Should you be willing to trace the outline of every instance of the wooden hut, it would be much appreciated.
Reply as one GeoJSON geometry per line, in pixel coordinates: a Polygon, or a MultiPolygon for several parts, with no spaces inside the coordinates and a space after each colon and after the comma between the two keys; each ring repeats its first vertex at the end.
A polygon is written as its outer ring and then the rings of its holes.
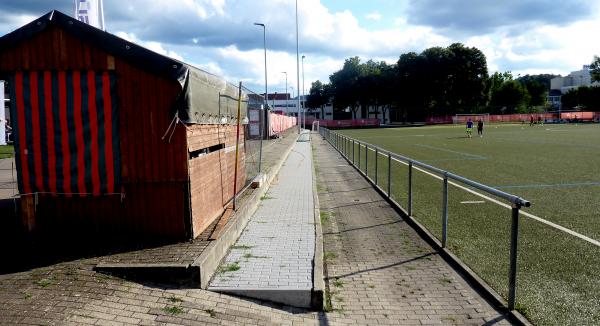
{"type": "MultiPolygon", "coordinates": [[[[233,195],[238,95],[238,87],[189,65],[161,55],[79,21],[58,11],[53,11],[0,38],[0,79],[8,79],[20,196],[20,216],[25,229],[36,234],[84,235],[171,240],[194,239],[221,214],[233,195]]],[[[237,185],[245,183],[243,141],[244,136],[241,128],[237,185]]],[[[244,118],[246,110],[242,105],[240,120],[244,118]]]]}

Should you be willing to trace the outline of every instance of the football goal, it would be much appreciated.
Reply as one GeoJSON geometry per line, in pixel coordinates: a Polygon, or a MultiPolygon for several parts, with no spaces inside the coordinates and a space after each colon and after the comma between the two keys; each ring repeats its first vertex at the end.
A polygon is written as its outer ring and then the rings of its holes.
{"type": "Polygon", "coordinates": [[[451,118],[453,118],[453,123],[456,124],[463,124],[467,122],[469,118],[473,121],[476,122],[480,120],[483,120],[487,124],[490,120],[490,114],[488,113],[484,113],[480,114],[457,114],[451,118]]]}

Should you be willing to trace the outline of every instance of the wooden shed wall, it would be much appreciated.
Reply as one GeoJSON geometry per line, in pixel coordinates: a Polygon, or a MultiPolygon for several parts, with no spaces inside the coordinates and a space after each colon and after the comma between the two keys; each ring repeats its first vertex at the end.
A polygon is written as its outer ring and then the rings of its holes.
{"type": "Polygon", "coordinates": [[[67,198],[59,196],[40,196],[37,206],[34,206],[32,195],[23,197],[24,220],[36,221],[38,231],[55,231],[61,229],[71,229],[90,233],[109,230],[120,231],[129,236],[133,235],[180,239],[189,236],[189,212],[188,161],[185,128],[178,126],[169,142],[160,140],[172,120],[171,109],[179,92],[179,85],[175,82],[149,73],[116,57],[112,56],[88,43],[72,36],[58,27],[52,26],[34,37],[0,54],[0,72],[9,73],[19,70],[115,70],[117,78],[117,88],[122,182],[125,196],[123,200],[118,196],[80,198],[76,197],[67,198]],[[34,213],[26,208],[35,208],[34,213]]]}
{"type": "MultiPolygon", "coordinates": [[[[189,127],[187,132],[188,142],[188,149],[190,153],[216,145],[223,144],[225,148],[195,158],[191,158],[189,162],[190,178],[192,221],[193,237],[198,236],[218,217],[223,213],[224,207],[233,197],[233,184],[235,169],[236,126],[220,125],[194,125],[189,127]]],[[[240,126],[240,140],[237,185],[238,183],[238,191],[243,187],[246,180],[245,172],[244,137],[244,127],[240,126]]]]}

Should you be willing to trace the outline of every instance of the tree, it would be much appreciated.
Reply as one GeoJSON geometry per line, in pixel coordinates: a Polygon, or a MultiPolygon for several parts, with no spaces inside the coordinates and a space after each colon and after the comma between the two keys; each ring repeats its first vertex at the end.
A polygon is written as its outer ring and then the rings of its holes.
{"type": "Polygon", "coordinates": [[[594,56],[594,59],[590,66],[590,71],[592,82],[597,81],[595,82],[600,82],[600,57],[596,56],[594,56]]]}
{"type": "Polygon", "coordinates": [[[355,119],[356,115],[356,112],[359,107],[359,80],[363,72],[362,73],[363,67],[361,66],[359,57],[354,57],[346,59],[341,70],[333,73],[330,77],[331,91],[334,98],[334,109],[341,110],[346,108],[350,108],[355,119]]]}
{"type": "Polygon", "coordinates": [[[492,92],[491,103],[495,108],[500,108],[500,113],[512,114],[513,113],[527,113],[527,106],[530,100],[530,96],[526,88],[518,81],[511,79],[505,81],[497,88],[492,92]]]}
{"type": "Polygon", "coordinates": [[[325,113],[324,112],[324,107],[330,102],[329,86],[328,84],[324,84],[318,80],[312,83],[306,103],[307,107],[314,109],[321,109],[321,118],[324,118],[325,113]]]}

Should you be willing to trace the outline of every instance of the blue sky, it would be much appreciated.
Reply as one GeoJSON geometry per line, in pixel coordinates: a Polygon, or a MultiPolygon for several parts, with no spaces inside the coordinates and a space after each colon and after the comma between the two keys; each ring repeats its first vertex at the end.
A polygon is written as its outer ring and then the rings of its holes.
{"type": "MultiPolygon", "coordinates": [[[[600,28],[600,2],[593,0],[505,0],[501,1],[469,0],[298,0],[299,10],[301,55],[305,55],[305,92],[315,80],[327,81],[330,74],[341,68],[345,58],[355,56],[395,63],[401,53],[412,51],[419,52],[431,46],[447,46],[455,42],[479,48],[486,54],[490,73],[497,71],[511,71],[515,74],[544,73],[566,74],[592,61],[594,55],[600,55],[597,33],[600,28]]],[[[184,61],[221,76],[233,83],[240,81],[252,89],[262,92],[264,83],[262,29],[252,25],[255,21],[267,25],[268,66],[269,92],[285,92],[285,70],[288,74],[288,82],[296,95],[295,12],[295,0],[126,0],[104,0],[107,31],[161,53],[184,61]]],[[[73,0],[1,0],[0,5],[0,34],[6,34],[54,8],[71,15],[73,0]]]]}

